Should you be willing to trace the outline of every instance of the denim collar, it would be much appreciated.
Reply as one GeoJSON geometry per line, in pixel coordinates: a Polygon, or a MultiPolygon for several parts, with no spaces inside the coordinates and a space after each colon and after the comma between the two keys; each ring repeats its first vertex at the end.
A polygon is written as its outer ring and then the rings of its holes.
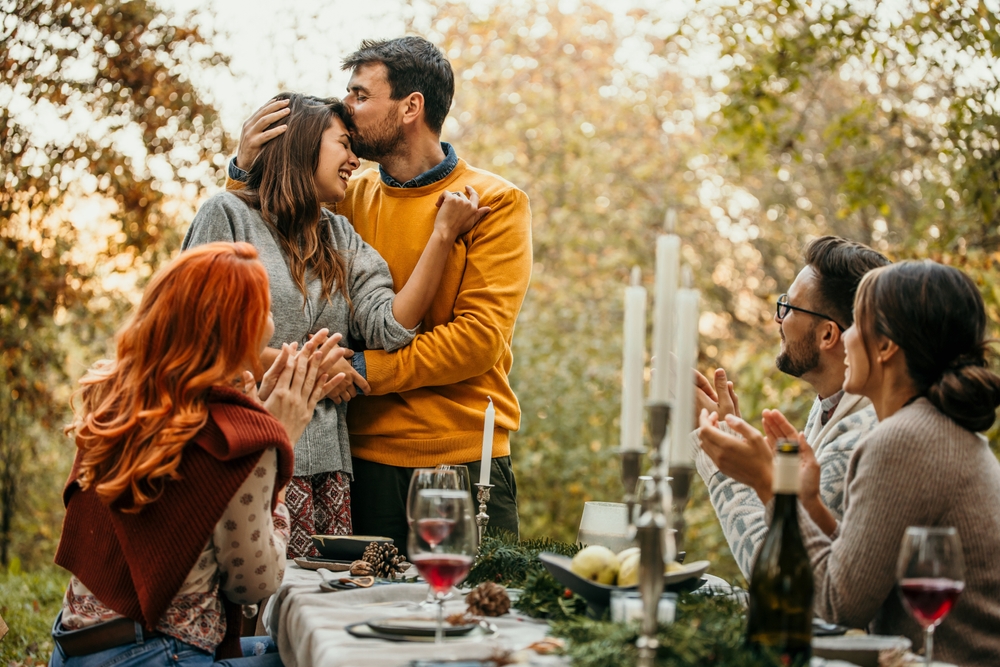
{"type": "Polygon", "coordinates": [[[404,183],[400,183],[395,179],[380,165],[379,169],[381,178],[385,185],[397,188],[414,188],[432,184],[444,179],[453,171],[458,162],[458,158],[452,146],[446,142],[441,142],[441,147],[445,154],[444,160],[429,170],[404,183]]]}

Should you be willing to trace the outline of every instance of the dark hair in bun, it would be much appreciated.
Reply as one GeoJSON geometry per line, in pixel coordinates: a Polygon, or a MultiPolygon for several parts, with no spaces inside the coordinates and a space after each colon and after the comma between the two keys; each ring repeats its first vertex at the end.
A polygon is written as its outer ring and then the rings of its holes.
{"type": "Polygon", "coordinates": [[[919,393],[925,396],[942,412],[964,428],[974,432],[984,431],[994,423],[1000,400],[1000,377],[989,369],[990,343],[985,339],[987,320],[983,299],[973,281],[958,269],[926,260],[904,262],[874,270],[863,279],[856,296],[855,319],[868,346],[872,346],[878,335],[885,336],[897,344],[904,353],[909,373],[919,393]]]}

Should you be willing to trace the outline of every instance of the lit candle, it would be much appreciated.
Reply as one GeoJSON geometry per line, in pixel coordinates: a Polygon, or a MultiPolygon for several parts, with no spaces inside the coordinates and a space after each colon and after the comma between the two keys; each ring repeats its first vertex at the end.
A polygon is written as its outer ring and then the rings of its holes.
{"type": "Polygon", "coordinates": [[[624,343],[623,348],[622,377],[621,428],[620,443],[622,451],[643,451],[642,430],[643,388],[643,373],[645,346],[646,314],[646,290],[640,285],[641,275],[639,267],[633,267],[631,275],[631,284],[625,291],[624,343]]]}
{"type": "Polygon", "coordinates": [[[490,396],[488,406],[485,412],[485,416],[482,443],[482,455],[479,482],[480,485],[488,485],[490,478],[490,470],[492,458],[492,449],[494,430],[495,410],[490,396]]]}
{"type": "Polygon", "coordinates": [[[685,267],[684,288],[678,290],[676,299],[677,345],[676,349],[677,367],[674,384],[675,390],[675,400],[671,415],[671,442],[668,460],[671,466],[694,466],[694,461],[691,451],[690,434],[694,427],[694,384],[692,371],[697,363],[698,343],[699,291],[690,288],[691,282],[690,268],[685,267]]]}
{"type": "MultiPolygon", "coordinates": [[[[651,378],[650,399],[651,403],[667,403],[670,397],[671,375],[669,371],[671,354],[673,350],[675,326],[674,313],[676,293],[678,284],[679,261],[681,244],[680,238],[671,233],[657,237],[656,252],[656,272],[653,341],[654,367],[651,378]]],[[[671,228],[672,216],[668,212],[668,228],[671,228]]]]}

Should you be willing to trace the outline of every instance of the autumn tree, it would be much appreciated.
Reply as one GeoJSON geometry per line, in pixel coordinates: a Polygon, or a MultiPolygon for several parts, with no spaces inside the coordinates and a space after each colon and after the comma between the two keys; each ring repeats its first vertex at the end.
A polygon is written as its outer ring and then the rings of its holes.
{"type": "MultiPolygon", "coordinates": [[[[216,112],[193,86],[188,76],[193,67],[212,67],[222,62],[202,34],[145,0],[83,0],[70,3],[47,0],[0,0],[4,18],[0,23],[0,215],[0,563],[8,564],[14,547],[27,556],[52,547],[61,514],[57,497],[72,448],[57,436],[67,421],[67,383],[76,379],[85,366],[66,369],[69,353],[96,342],[100,354],[110,326],[118,324],[124,301],[114,293],[115,278],[148,276],[154,264],[177,247],[177,215],[186,212],[203,187],[217,180],[216,171],[227,146],[216,112]]],[[[82,355],[84,366],[94,359],[89,351],[82,355]]]]}

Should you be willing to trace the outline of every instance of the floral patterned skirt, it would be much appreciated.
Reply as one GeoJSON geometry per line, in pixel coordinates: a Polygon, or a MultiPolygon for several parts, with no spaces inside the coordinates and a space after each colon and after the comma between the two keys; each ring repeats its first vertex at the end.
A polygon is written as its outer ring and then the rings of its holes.
{"type": "Polygon", "coordinates": [[[291,517],[290,534],[287,550],[288,559],[309,556],[320,556],[311,539],[311,535],[348,535],[352,533],[350,501],[350,483],[347,475],[340,472],[330,472],[309,476],[293,477],[286,490],[286,503],[291,517]]]}

